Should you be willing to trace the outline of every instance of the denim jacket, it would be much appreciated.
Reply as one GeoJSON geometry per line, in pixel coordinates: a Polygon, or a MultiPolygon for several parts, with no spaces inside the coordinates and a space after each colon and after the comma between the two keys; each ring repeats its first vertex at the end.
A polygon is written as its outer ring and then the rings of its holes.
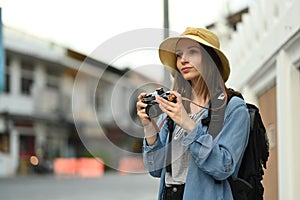
{"type": "MultiPolygon", "coordinates": [[[[191,156],[186,182],[183,199],[188,200],[200,199],[203,200],[231,200],[233,199],[229,183],[226,179],[230,176],[237,177],[238,170],[241,163],[242,156],[245,150],[249,135],[250,124],[249,115],[245,102],[241,98],[233,97],[229,102],[225,110],[224,125],[218,136],[214,139],[207,131],[207,127],[202,126],[201,119],[197,124],[196,128],[184,137],[181,144],[188,147],[188,150],[191,156]]],[[[161,200],[165,181],[165,168],[167,147],[169,132],[165,121],[159,133],[156,141],[152,146],[148,146],[144,138],[143,155],[145,165],[150,174],[154,177],[161,178],[160,183],[158,199],[161,200]]],[[[205,111],[201,118],[207,117],[209,111],[205,111]]]]}

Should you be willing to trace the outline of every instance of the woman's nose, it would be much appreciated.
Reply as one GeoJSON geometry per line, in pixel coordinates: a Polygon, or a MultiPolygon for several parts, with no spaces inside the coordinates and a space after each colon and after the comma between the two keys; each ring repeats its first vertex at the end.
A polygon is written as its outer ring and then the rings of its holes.
{"type": "Polygon", "coordinates": [[[184,63],[189,61],[187,60],[189,60],[187,55],[185,54],[184,53],[181,57],[181,62],[184,63]]]}

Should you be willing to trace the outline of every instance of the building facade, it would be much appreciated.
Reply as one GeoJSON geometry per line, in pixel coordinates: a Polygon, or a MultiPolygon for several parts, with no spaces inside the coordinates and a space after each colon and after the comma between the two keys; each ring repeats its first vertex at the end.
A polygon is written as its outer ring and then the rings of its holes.
{"type": "Polygon", "coordinates": [[[236,31],[232,31],[229,39],[223,49],[227,54],[231,63],[232,73],[227,85],[241,91],[248,102],[258,105],[260,109],[270,142],[270,155],[264,177],[263,183],[265,187],[265,199],[269,200],[284,199],[300,199],[300,193],[297,189],[297,181],[300,177],[299,169],[300,163],[298,157],[300,149],[298,144],[300,127],[297,116],[300,112],[300,70],[300,2],[296,0],[279,1],[277,0],[258,0],[251,3],[247,13],[242,15],[242,22],[238,23],[236,27],[236,31]]]}
{"type": "Polygon", "coordinates": [[[52,170],[54,160],[59,157],[76,157],[99,156],[106,160],[115,160],[124,155],[114,154],[112,145],[107,145],[109,141],[125,148],[130,152],[132,144],[141,141],[140,137],[126,138],[127,132],[141,131],[133,114],[135,107],[134,96],[139,90],[135,84],[146,78],[134,72],[121,70],[71,50],[11,29],[4,27],[4,45],[6,57],[6,87],[4,92],[0,94],[0,176],[7,176],[19,174],[26,174],[36,172],[46,172],[52,170]],[[128,115],[124,118],[124,112],[128,115]]]}

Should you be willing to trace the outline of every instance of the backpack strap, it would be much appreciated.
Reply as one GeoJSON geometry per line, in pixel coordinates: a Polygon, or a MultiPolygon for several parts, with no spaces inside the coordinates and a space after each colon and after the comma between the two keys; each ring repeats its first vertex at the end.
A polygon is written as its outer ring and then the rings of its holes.
{"type": "MultiPolygon", "coordinates": [[[[222,129],[224,124],[224,118],[226,107],[226,106],[224,106],[221,108],[216,110],[208,109],[208,115],[207,117],[202,119],[202,125],[208,127],[208,131],[210,135],[211,134],[214,139],[222,129]]],[[[219,98],[222,96],[223,92],[222,91],[218,93],[217,93],[212,98],[214,102],[211,102],[209,104],[210,108],[213,107],[218,107],[219,104],[220,105],[224,104],[224,100],[219,98]],[[212,103],[215,104],[218,106],[213,106],[212,106],[212,103]]],[[[230,100],[233,96],[236,96],[241,98],[244,99],[240,93],[230,88],[228,90],[227,87],[225,91],[226,93],[227,98],[226,101],[226,105],[227,105],[230,100]]]]}
{"type": "MultiPolygon", "coordinates": [[[[211,135],[212,135],[214,139],[221,130],[223,126],[224,120],[224,116],[226,108],[226,106],[223,107],[223,108],[216,110],[214,110],[208,109],[208,115],[207,117],[202,119],[202,125],[205,126],[209,127],[208,130],[211,135]],[[214,123],[213,126],[210,126],[210,122],[212,121],[214,123]]],[[[226,93],[227,97],[226,102],[227,100],[226,105],[228,104],[232,97],[236,96],[242,99],[244,99],[242,95],[238,92],[230,88],[228,90],[226,87],[226,93]]],[[[209,103],[209,108],[211,108],[211,103],[209,103]]]]}
{"type": "MultiPolygon", "coordinates": [[[[206,118],[202,119],[202,125],[204,126],[208,126],[209,135],[210,133],[214,139],[221,130],[223,126],[224,120],[225,111],[227,106],[223,106],[225,107],[223,108],[217,112],[213,110],[208,110],[208,115],[206,118]],[[210,127],[210,122],[211,122],[215,123],[211,126],[210,127]],[[213,126],[217,127],[215,128],[209,128],[213,126]]],[[[239,180],[235,181],[232,176],[231,176],[227,178],[227,179],[230,185],[234,199],[238,199],[238,195],[237,184],[239,184],[241,181],[245,186],[246,189],[248,185],[243,183],[245,182],[243,180],[239,180]]],[[[226,105],[228,104],[232,97],[236,96],[242,99],[244,99],[242,95],[238,92],[233,90],[234,89],[228,88],[230,89],[226,89],[227,99],[226,105]]],[[[218,180],[214,180],[216,184],[220,184],[222,182],[218,180]]]]}

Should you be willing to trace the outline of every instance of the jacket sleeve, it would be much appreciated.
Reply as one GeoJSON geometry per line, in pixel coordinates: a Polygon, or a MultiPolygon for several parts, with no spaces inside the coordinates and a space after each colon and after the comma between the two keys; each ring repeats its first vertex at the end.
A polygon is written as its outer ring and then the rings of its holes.
{"type": "MultiPolygon", "coordinates": [[[[168,130],[166,121],[165,121],[160,131],[159,131],[157,139],[153,145],[149,146],[147,143],[145,138],[144,137],[143,144],[143,158],[145,166],[147,170],[153,177],[161,177],[161,174],[162,170],[165,166],[165,160],[167,139],[169,131],[168,130]]],[[[159,124],[163,117],[161,117],[162,118],[158,121],[158,125],[159,124]]]]}
{"type": "Polygon", "coordinates": [[[245,103],[241,98],[233,97],[228,104],[225,113],[224,126],[218,135],[215,139],[207,132],[207,128],[202,126],[201,121],[197,124],[196,128],[183,139],[182,145],[187,146],[194,161],[199,168],[217,180],[224,180],[234,173],[236,168],[240,162],[248,141],[249,133],[249,123],[250,125],[249,114],[245,103]]]}

